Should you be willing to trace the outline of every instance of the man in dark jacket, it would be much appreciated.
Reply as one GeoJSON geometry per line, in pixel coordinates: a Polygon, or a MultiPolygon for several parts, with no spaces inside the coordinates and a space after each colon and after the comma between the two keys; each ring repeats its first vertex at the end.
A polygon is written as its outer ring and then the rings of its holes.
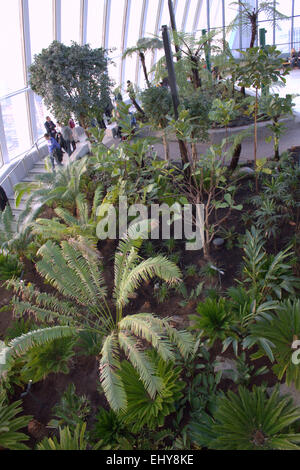
{"type": "Polygon", "coordinates": [[[46,129],[47,132],[51,137],[56,138],[56,126],[53,122],[49,116],[47,116],[46,119],[46,121],[44,125],[46,129]]]}

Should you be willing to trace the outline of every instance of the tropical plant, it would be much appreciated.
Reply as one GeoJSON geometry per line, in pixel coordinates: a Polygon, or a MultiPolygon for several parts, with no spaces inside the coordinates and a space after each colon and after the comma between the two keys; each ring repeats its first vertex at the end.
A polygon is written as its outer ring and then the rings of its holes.
{"type": "Polygon", "coordinates": [[[73,114],[85,129],[90,123],[86,120],[90,114],[95,115],[100,112],[104,113],[105,109],[110,103],[109,93],[111,84],[108,74],[108,58],[105,50],[101,48],[92,49],[88,44],[80,45],[73,42],[71,46],[67,46],[55,40],[47,49],[43,49],[41,53],[35,56],[33,63],[30,67],[30,85],[33,91],[43,98],[46,105],[51,111],[57,120],[63,122],[73,114]]]}
{"type": "Polygon", "coordinates": [[[20,277],[22,271],[22,267],[17,257],[13,255],[0,253],[0,280],[7,280],[14,277],[20,277]]]}
{"type": "Polygon", "coordinates": [[[44,205],[49,205],[55,202],[65,207],[75,210],[77,197],[82,191],[81,184],[81,180],[87,169],[87,156],[77,161],[72,162],[55,173],[51,172],[39,175],[36,182],[23,182],[19,183],[14,187],[15,191],[16,207],[18,207],[24,195],[29,194],[26,204],[26,209],[23,213],[22,220],[30,213],[30,221],[36,219],[43,208],[44,205]]]}
{"type": "Polygon", "coordinates": [[[296,293],[296,289],[299,285],[299,280],[293,275],[292,264],[293,253],[289,247],[275,255],[268,255],[265,250],[265,241],[261,231],[252,226],[251,231],[246,231],[245,237],[244,250],[243,281],[239,281],[239,283],[249,287],[250,297],[256,300],[257,305],[267,300],[278,299],[282,299],[284,294],[293,295],[296,293]]]}
{"type": "MultiPolygon", "coordinates": [[[[226,370],[221,372],[228,378],[237,384],[247,386],[251,383],[252,378],[260,376],[269,372],[267,366],[263,366],[256,370],[254,365],[250,365],[247,361],[245,352],[242,352],[240,356],[235,359],[232,369],[226,368],[226,370]]],[[[216,362],[216,366],[219,364],[216,362]]]]}
{"type": "Polygon", "coordinates": [[[198,416],[198,421],[194,420],[190,425],[190,431],[194,441],[198,444],[216,450],[299,450],[300,435],[291,428],[300,418],[300,411],[293,403],[291,397],[280,397],[278,389],[275,389],[269,398],[264,387],[255,387],[250,391],[240,385],[237,395],[230,391],[225,395],[219,397],[216,410],[213,417],[206,415],[198,416]]]}
{"type": "Polygon", "coordinates": [[[102,268],[97,252],[86,244],[85,239],[63,241],[60,247],[49,241],[39,251],[41,259],[36,266],[39,273],[63,295],[64,299],[57,296],[38,292],[33,286],[11,281],[10,285],[18,292],[22,294],[23,300],[15,302],[15,309],[19,316],[29,312],[41,320],[50,322],[59,321],[59,325],[35,331],[15,339],[0,353],[5,358],[2,373],[12,365],[16,356],[23,354],[35,346],[42,345],[58,338],[77,336],[82,331],[94,331],[104,338],[100,355],[100,380],[107,399],[114,411],[126,410],[127,400],[123,382],[120,376],[120,364],[119,355],[122,350],[137,371],[146,390],[153,400],[161,390],[162,383],[139,343],[138,338],[152,346],[165,361],[175,361],[174,351],[178,347],[182,355],[187,356],[191,349],[193,342],[192,336],[186,331],[178,331],[170,326],[167,319],[160,319],[149,312],[123,317],[123,307],[128,304],[133,293],[142,282],[157,276],[172,285],[177,283],[181,276],[179,269],[164,257],[160,256],[141,261],[137,251],[141,245],[141,239],[135,240],[129,237],[120,241],[115,257],[114,271],[115,278],[112,296],[115,306],[115,318],[107,301],[107,289],[104,283],[102,268]]]}
{"type": "Polygon", "coordinates": [[[165,153],[165,158],[168,162],[170,160],[169,149],[166,132],[165,130],[168,124],[167,115],[171,114],[172,108],[172,98],[169,90],[164,87],[150,87],[141,93],[141,99],[143,108],[147,116],[151,123],[155,128],[162,129],[162,136],[165,153]]]}
{"type": "MultiPolygon", "coordinates": [[[[288,72],[287,70],[283,72],[281,70],[282,59],[280,58],[281,52],[275,48],[277,46],[267,46],[263,48],[255,47],[240,52],[243,56],[239,72],[238,85],[245,87],[254,87],[255,91],[255,102],[253,107],[251,104],[250,108],[254,113],[254,157],[255,169],[257,166],[257,125],[259,105],[258,104],[258,91],[264,87],[270,86],[273,82],[279,82],[280,80],[285,83],[285,79],[284,77],[288,72]]],[[[256,192],[258,192],[258,179],[256,176],[256,192]]]]}
{"type": "Polygon", "coordinates": [[[51,373],[58,373],[69,374],[69,363],[72,357],[75,355],[74,348],[76,341],[74,338],[58,338],[45,344],[38,345],[30,349],[26,354],[25,359],[25,363],[20,372],[22,381],[26,383],[31,380],[35,383],[45,379],[45,377],[51,373]]]}
{"type": "Polygon", "coordinates": [[[28,450],[28,447],[22,442],[30,440],[28,439],[30,438],[19,430],[26,427],[32,418],[31,416],[21,416],[17,417],[22,411],[21,404],[21,400],[15,402],[10,405],[6,404],[6,397],[4,392],[0,390],[0,449],[19,450],[28,450]]]}
{"type": "Polygon", "coordinates": [[[143,37],[145,38],[140,38],[137,42],[136,46],[131,47],[126,49],[123,54],[123,58],[130,57],[134,54],[138,54],[141,61],[142,66],[145,79],[148,89],[151,86],[148,75],[145,58],[145,54],[148,52],[153,52],[158,49],[163,49],[163,42],[158,38],[152,37],[154,38],[149,38],[143,37]]]}
{"type": "Polygon", "coordinates": [[[37,219],[32,225],[33,234],[38,234],[45,241],[50,239],[60,241],[71,237],[82,236],[89,240],[96,245],[97,241],[96,230],[98,220],[97,211],[103,201],[103,188],[100,184],[96,189],[94,195],[92,208],[89,211],[89,204],[83,193],[78,194],[75,200],[77,217],[74,217],[69,210],[59,207],[55,208],[54,211],[58,218],[54,217],[50,219],[37,219]]]}
{"type": "Polygon", "coordinates": [[[74,430],[77,425],[82,424],[90,413],[90,402],[86,396],[84,395],[81,396],[76,393],[76,389],[74,384],[70,384],[66,389],[61,397],[60,402],[56,404],[52,410],[52,415],[55,416],[48,424],[49,427],[57,428],[65,426],[68,426],[70,430],[74,430]]]}
{"type": "Polygon", "coordinates": [[[239,8],[239,11],[230,28],[234,27],[238,28],[242,27],[244,31],[248,32],[250,28],[251,34],[249,47],[252,48],[254,47],[257,37],[258,29],[258,23],[259,15],[262,14],[268,18],[268,23],[275,27],[280,19],[284,19],[287,17],[276,9],[278,2],[271,0],[261,1],[255,6],[251,1],[245,1],[239,0],[231,3],[239,8]]]}
{"type": "Polygon", "coordinates": [[[293,96],[288,94],[284,97],[280,97],[276,92],[275,94],[264,93],[261,97],[259,104],[259,111],[270,118],[272,120],[272,124],[268,124],[268,128],[272,131],[272,135],[265,140],[270,143],[273,138],[274,146],[274,158],[278,161],[280,156],[279,151],[279,143],[281,135],[283,134],[286,128],[279,120],[281,116],[289,114],[293,114],[293,106],[295,105],[293,102],[293,96]]]}
{"type": "Polygon", "coordinates": [[[129,430],[120,416],[112,410],[105,410],[104,408],[100,408],[96,416],[96,422],[93,427],[91,434],[93,439],[96,440],[101,439],[105,445],[116,445],[124,438],[129,438],[129,430]]]}
{"type": "MultiPolygon", "coordinates": [[[[293,363],[292,359],[293,351],[293,342],[300,338],[300,300],[287,300],[275,307],[273,312],[263,315],[259,315],[256,322],[250,328],[251,337],[259,338],[263,338],[270,342],[272,350],[272,358],[277,363],[272,367],[280,382],[285,376],[285,380],[288,385],[294,383],[297,389],[300,389],[300,370],[299,365],[293,363]]],[[[254,355],[255,359],[267,353],[260,347],[259,352],[254,355]]]]}
{"type": "Polygon", "coordinates": [[[56,451],[61,450],[67,451],[68,450],[107,450],[110,448],[104,446],[102,441],[97,442],[95,445],[91,445],[88,438],[86,434],[86,423],[81,424],[77,424],[76,428],[73,431],[67,426],[63,428],[59,428],[59,439],[55,436],[52,438],[45,438],[42,442],[37,445],[36,450],[56,451]]]}
{"type": "Polygon", "coordinates": [[[7,205],[4,210],[5,211],[0,212],[0,248],[3,253],[8,253],[15,254],[22,260],[24,259],[33,240],[33,237],[30,224],[26,220],[24,224],[22,212],[17,221],[15,218],[11,209],[9,205],[7,205]]]}
{"type": "Polygon", "coordinates": [[[157,377],[161,380],[162,385],[159,394],[153,399],[149,393],[147,392],[134,367],[127,361],[122,361],[120,375],[124,384],[128,400],[128,405],[125,412],[120,414],[125,424],[135,433],[139,432],[143,427],[153,430],[163,426],[166,417],[176,410],[175,406],[182,396],[182,390],[184,387],[184,382],[180,380],[181,371],[180,367],[174,367],[173,362],[166,362],[160,358],[156,353],[148,354],[150,363],[152,363],[157,377]]]}
{"type": "Polygon", "coordinates": [[[218,339],[224,340],[227,336],[232,324],[233,319],[227,300],[223,298],[216,299],[206,298],[205,302],[200,302],[197,307],[197,315],[190,315],[190,318],[193,322],[192,330],[196,329],[203,331],[204,336],[208,337],[211,345],[218,339]]]}

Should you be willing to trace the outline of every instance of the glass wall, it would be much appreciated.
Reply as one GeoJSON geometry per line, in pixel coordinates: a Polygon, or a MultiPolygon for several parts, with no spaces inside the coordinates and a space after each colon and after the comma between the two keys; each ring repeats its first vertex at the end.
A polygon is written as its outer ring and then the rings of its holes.
{"type": "MultiPolygon", "coordinates": [[[[26,82],[27,70],[35,54],[39,53],[55,39],[68,45],[73,41],[80,42],[85,41],[93,47],[106,47],[114,49],[110,55],[117,66],[110,66],[110,74],[117,85],[129,79],[141,87],[145,86],[138,55],[134,54],[123,60],[122,56],[125,49],[134,46],[140,37],[160,35],[161,24],[170,24],[168,0],[10,0],[1,2],[0,11],[0,52],[1,62],[0,87],[0,166],[27,151],[44,132],[45,115],[50,113],[44,108],[41,98],[32,94],[26,82]]],[[[178,30],[184,30],[200,37],[203,29],[210,30],[217,28],[219,40],[225,37],[235,54],[240,47],[248,47],[250,40],[249,30],[234,28],[227,28],[238,14],[238,7],[230,0],[173,0],[175,15],[178,30]]],[[[289,54],[292,46],[300,50],[300,0],[277,0],[277,9],[285,14],[286,18],[279,21],[276,28],[265,14],[260,13],[258,27],[267,29],[267,44],[276,44],[283,54],[289,54]]],[[[149,72],[162,55],[164,51],[146,52],[146,65],[149,72]]],[[[255,7],[262,0],[247,0],[255,7]]]]}

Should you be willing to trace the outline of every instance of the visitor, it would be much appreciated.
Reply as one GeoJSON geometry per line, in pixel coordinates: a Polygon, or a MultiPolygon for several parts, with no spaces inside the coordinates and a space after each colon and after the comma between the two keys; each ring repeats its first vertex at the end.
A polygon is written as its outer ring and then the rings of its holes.
{"type": "Polygon", "coordinates": [[[294,67],[298,66],[298,55],[295,49],[293,47],[291,50],[291,59],[290,57],[291,66],[294,67]]]}
{"type": "Polygon", "coordinates": [[[44,125],[46,129],[47,133],[48,134],[52,137],[56,139],[56,126],[53,122],[49,116],[47,116],[46,119],[46,121],[44,125]]]}
{"type": "Polygon", "coordinates": [[[68,126],[63,124],[61,129],[61,133],[64,140],[65,140],[66,146],[66,151],[69,157],[70,157],[75,150],[76,148],[76,143],[75,143],[73,134],[72,129],[68,126]],[[71,144],[73,149],[72,151],[71,149],[71,144]]]}
{"type": "Polygon", "coordinates": [[[69,122],[69,126],[72,130],[73,136],[73,140],[77,143],[79,143],[80,142],[77,135],[76,129],[76,125],[73,119],[74,118],[70,118],[69,122]]]}
{"type": "Polygon", "coordinates": [[[47,141],[48,149],[53,172],[55,172],[55,165],[54,161],[55,157],[59,166],[62,166],[61,159],[62,161],[62,155],[61,148],[56,139],[53,137],[48,133],[47,132],[44,136],[47,141]]]}

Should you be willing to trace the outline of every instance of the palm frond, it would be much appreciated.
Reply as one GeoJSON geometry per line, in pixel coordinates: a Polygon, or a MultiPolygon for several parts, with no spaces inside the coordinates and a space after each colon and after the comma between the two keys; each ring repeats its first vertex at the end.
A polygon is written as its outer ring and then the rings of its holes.
{"type": "Polygon", "coordinates": [[[118,338],[121,349],[122,348],[135,369],[137,370],[142,381],[147,391],[153,400],[158,392],[159,393],[162,388],[162,383],[160,379],[155,374],[155,370],[153,366],[149,360],[148,361],[147,355],[138,348],[138,344],[136,338],[130,335],[126,334],[122,331],[119,331],[118,338]]]}
{"type": "Polygon", "coordinates": [[[118,372],[120,369],[120,363],[118,355],[118,341],[116,333],[114,332],[107,336],[102,346],[100,365],[100,380],[106,397],[112,409],[116,412],[118,412],[126,409],[127,405],[127,399],[123,383],[118,372]]]}

